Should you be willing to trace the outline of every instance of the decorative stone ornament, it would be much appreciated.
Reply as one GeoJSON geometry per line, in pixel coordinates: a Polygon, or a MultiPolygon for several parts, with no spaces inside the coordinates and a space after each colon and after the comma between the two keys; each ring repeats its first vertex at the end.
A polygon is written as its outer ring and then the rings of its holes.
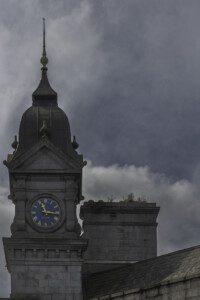
{"type": "Polygon", "coordinates": [[[46,138],[44,137],[48,137],[49,130],[48,129],[46,121],[44,120],[41,128],[40,129],[40,133],[41,137],[46,138]]]}

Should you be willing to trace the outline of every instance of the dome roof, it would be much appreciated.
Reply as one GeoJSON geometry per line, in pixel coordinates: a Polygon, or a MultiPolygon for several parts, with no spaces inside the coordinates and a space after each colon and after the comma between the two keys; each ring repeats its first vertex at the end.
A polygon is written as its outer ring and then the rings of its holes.
{"type": "Polygon", "coordinates": [[[20,154],[28,150],[36,144],[40,139],[45,134],[54,145],[65,153],[69,153],[74,151],[71,142],[71,136],[69,123],[66,114],[57,106],[49,106],[33,106],[26,110],[23,115],[21,120],[19,132],[19,143],[16,155],[20,154]]]}

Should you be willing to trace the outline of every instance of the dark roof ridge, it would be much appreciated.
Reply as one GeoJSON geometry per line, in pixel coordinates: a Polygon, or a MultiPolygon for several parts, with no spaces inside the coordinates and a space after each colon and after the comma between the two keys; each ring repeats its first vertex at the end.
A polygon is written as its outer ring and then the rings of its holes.
{"type": "Polygon", "coordinates": [[[171,252],[147,259],[138,261],[134,263],[123,264],[123,266],[118,267],[107,270],[100,271],[92,273],[85,275],[91,276],[96,275],[94,274],[109,273],[118,270],[119,270],[139,264],[148,262],[161,258],[169,256],[176,255],[176,254],[185,252],[200,248],[200,245],[196,245],[198,246],[193,246],[191,247],[178,250],[171,252]]]}

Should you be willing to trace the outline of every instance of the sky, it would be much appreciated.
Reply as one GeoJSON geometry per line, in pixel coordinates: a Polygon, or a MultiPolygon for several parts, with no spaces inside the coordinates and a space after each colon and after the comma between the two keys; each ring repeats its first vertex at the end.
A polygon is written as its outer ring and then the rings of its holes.
{"type": "MultiPolygon", "coordinates": [[[[199,244],[200,212],[200,39],[200,0],[194,0],[28,0],[0,0],[0,85],[1,99],[0,161],[2,162],[11,150],[11,143],[18,130],[22,114],[31,104],[31,96],[40,81],[40,63],[42,36],[42,17],[46,18],[47,55],[49,59],[48,76],[52,86],[58,94],[59,106],[65,110],[70,122],[72,134],[76,136],[80,146],[79,151],[88,162],[83,174],[83,192],[85,199],[106,200],[110,197],[120,200],[130,193],[146,197],[149,201],[156,202],[161,208],[158,220],[158,253],[161,254],[199,244]]],[[[10,227],[14,214],[14,208],[7,196],[9,192],[7,168],[0,163],[0,238],[10,235],[10,227]]],[[[2,244],[0,244],[0,297],[7,297],[10,292],[10,280],[6,269],[2,244]]]]}

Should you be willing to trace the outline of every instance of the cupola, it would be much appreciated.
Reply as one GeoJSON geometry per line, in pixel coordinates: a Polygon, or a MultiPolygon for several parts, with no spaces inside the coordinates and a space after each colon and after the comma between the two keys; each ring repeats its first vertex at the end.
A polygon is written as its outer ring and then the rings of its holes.
{"type": "Polygon", "coordinates": [[[19,134],[19,144],[17,149],[14,155],[18,155],[28,150],[32,147],[44,136],[44,131],[46,137],[59,149],[65,153],[74,154],[75,152],[74,148],[71,142],[71,138],[70,127],[68,119],[64,111],[58,107],[57,100],[57,94],[50,85],[47,75],[47,67],[48,59],[46,54],[45,31],[45,21],[43,18],[43,49],[42,56],[40,61],[42,65],[41,72],[41,79],[37,89],[33,92],[32,97],[32,106],[25,111],[22,117],[20,125],[19,134]]]}

